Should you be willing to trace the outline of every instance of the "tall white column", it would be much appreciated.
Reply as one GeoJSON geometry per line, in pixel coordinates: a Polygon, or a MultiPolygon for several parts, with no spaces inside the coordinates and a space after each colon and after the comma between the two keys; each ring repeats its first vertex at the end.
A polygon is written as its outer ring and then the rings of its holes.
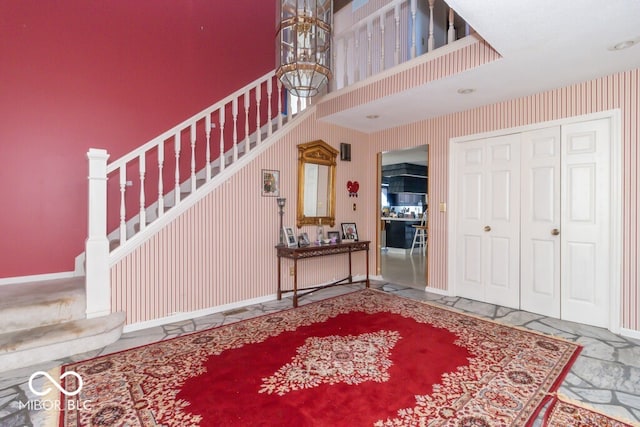
{"type": "Polygon", "coordinates": [[[111,313],[110,284],[109,257],[109,243],[106,232],[107,216],[107,160],[109,156],[106,150],[90,149],[87,155],[89,161],[88,192],[88,235],[85,248],[86,260],[86,314],[87,318],[103,316],[111,313]]]}

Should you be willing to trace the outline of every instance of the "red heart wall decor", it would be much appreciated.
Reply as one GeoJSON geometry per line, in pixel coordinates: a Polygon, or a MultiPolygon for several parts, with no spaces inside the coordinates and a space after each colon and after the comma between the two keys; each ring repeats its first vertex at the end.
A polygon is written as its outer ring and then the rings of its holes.
{"type": "Polygon", "coordinates": [[[359,184],[358,181],[348,181],[347,184],[347,189],[349,193],[349,197],[358,197],[359,184]]]}

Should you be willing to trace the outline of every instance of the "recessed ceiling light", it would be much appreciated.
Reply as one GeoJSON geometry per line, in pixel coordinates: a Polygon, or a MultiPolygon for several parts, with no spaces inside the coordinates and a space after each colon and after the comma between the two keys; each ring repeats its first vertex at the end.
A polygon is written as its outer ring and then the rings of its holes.
{"type": "Polygon", "coordinates": [[[474,92],[475,90],[476,89],[468,88],[462,88],[457,90],[457,92],[460,94],[469,94],[474,92]]]}
{"type": "Polygon", "coordinates": [[[617,51],[621,50],[626,49],[635,45],[639,42],[640,42],[640,38],[635,38],[637,39],[630,40],[626,40],[618,43],[608,48],[612,51],[617,51]]]}
{"type": "Polygon", "coordinates": [[[379,115],[375,114],[371,114],[373,115],[367,115],[366,118],[369,119],[375,119],[379,118],[379,115]]]}

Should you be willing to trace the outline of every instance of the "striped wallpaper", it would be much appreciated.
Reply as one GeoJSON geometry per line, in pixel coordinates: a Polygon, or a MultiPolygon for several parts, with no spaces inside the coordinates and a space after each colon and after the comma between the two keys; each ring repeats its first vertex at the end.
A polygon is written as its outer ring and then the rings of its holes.
{"type": "MultiPolygon", "coordinates": [[[[337,222],[356,222],[361,238],[375,240],[377,228],[377,208],[376,157],[378,152],[429,144],[430,175],[429,190],[431,207],[448,200],[448,142],[450,138],[526,125],[619,108],[622,112],[623,178],[623,252],[621,305],[622,327],[640,332],[639,308],[640,304],[638,261],[640,245],[639,227],[640,153],[638,147],[640,136],[640,70],[636,69],[555,90],[424,121],[368,135],[329,125],[317,120],[323,111],[338,111],[359,101],[351,95],[336,103],[329,98],[330,107],[319,103],[316,114],[308,114],[288,133],[227,182],[214,190],[200,202],[112,268],[112,306],[114,311],[126,310],[128,324],[141,322],[274,294],[276,290],[276,259],[274,247],[278,238],[278,217],[275,199],[260,196],[260,169],[278,169],[281,174],[281,195],[287,198],[284,221],[286,225],[295,226],[296,165],[296,144],[322,138],[337,149],[340,142],[352,143],[352,162],[338,162],[336,204],[337,222]],[[346,182],[350,180],[361,182],[358,199],[347,197],[346,182]]],[[[429,287],[447,291],[447,215],[430,209],[429,287]]],[[[347,272],[346,259],[334,256],[300,263],[300,283],[318,283],[341,277],[347,272]]],[[[379,81],[380,87],[369,87],[357,93],[363,102],[388,90],[385,81],[379,81]]],[[[354,256],[354,274],[364,274],[364,261],[361,253],[354,256]]],[[[375,250],[370,252],[370,273],[376,272],[375,250]]],[[[286,262],[283,271],[284,284],[291,284],[286,262]]],[[[477,55],[487,55],[485,48],[478,48],[477,55]]],[[[468,62],[470,52],[461,52],[468,62]]],[[[313,227],[304,228],[313,235],[313,227]]],[[[422,79],[423,74],[410,79],[422,79]]]]}
{"type": "Polygon", "coordinates": [[[638,147],[640,140],[640,69],[629,71],[534,95],[420,122],[372,134],[369,141],[370,149],[369,164],[375,163],[375,153],[429,143],[429,196],[430,203],[429,272],[428,283],[430,287],[447,290],[447,216],[436,209],[438,202],[448,202],[448,143],[451,138],[549,121],[619,108],[622,112],[623,180],[623,255],[621,300],[622,328],[640,331],[640,297],[638,264],[640,245],[639,224],[640,198],[637,194],[640,190],[640,151],[638,147]]]}
{"type": "Polygon", "coordinates": [[[354,89],[345,91],[337,96],[330,97],[325,101],[321,101],[317,106],[318,118],[322,118],[344,110],[358,106],[383,97],[402,92],[427,83],[461,73],[467,70],[498,60],[502,57],[485,41],[475,36],[468,36],[465,41],[473,40],[470,44],[460,49],[452,51],[442,55],[426,55],[422,57],[427,60],[416,59],[417,65],[408,67],[402,67],[402,70],[379,79],[373,84],[358,86],[354,89]]]}

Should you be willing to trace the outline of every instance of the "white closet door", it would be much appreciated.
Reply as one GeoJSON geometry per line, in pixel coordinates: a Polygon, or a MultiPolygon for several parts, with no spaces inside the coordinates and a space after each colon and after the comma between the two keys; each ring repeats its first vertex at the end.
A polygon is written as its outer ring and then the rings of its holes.
{"type": "Polygon", "coordinates": [[[521,308],[524,310],[560,319],[560,261],[561,239],[559,234],[561,209],[560,200],[560,126],[522,133],[521,207],[521,308]]]}
{"type": "Polygon", "coordinates": [[[483,273],[483,257],[485,186],[485,157],[484,140],[466,142],[461,145],[457,155],[457,172],[458,176],[456,196],[458,231],[456,237],[456,273],[457,293],[461,296],[477,300],[484,301],[485,295],[483,273]]]}
{"type": "Polygon", "coordinates": [[[610,240],[610,187],[611,183],[610,170],[610,151],[611,139],[609,118],[562,126],[562,199],[564,203],[562,211],[562,273],[561,310],[563,319],[603,327],[609,327],[609,316],[610,240]]]}
{"type": "Polygon", "coordinates": [[[519,308],[519,264],[520,260],[519,241],[519,194],[520,134],[503,136],[465,143],[459,154],[458,217],[460,231],[456,247],[458,251],[457,289],[462,296],[514,308],[519,308]]]}

